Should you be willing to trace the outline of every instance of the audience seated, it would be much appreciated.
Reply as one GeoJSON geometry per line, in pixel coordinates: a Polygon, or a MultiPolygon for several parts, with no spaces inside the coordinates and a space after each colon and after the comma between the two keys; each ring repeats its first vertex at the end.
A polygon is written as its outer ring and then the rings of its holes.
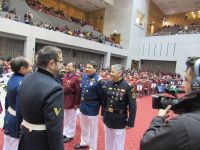
{"type": "MultiPolygon", "coordinates": [[[[4,17],[18,22],[22,21],[23,23],[32,25],[47,29],[57,31],[70,35],[75,36],[86,39],[101,43],[105,44],[119,48],[123,48],[119,44],[115,43],[111,36],[109,37],[105,37],[102,33],[98,32],[98,35],[96,32],[99,30],[96,28],[93,29],[94,33],[91,31],[84,31],[84,30],[79,28],[72,31],[66,26],[68,25],[60,26],[55,26],[55,28],[52,24],[46,23],[40,20],[33,22],[33,15],[30,10],[26,12],[23,17],[25,18],[21,19],[20,18],[22,17],[18,16],[15,8],[12,8],[10,11],[8,8],[8,3],[4,0],[3,0],[2,5],[2,10],[8,12],[4,17]]],[[[58,17],[65,20],[84,25],[88,24],[88,21],[81,20],[71,17],[65,15],[62,9],[55,10],[53,7],[47,7],[42,5],[39,1],[40,0],[26,0],[26,1],[29,5],[32,8],[43,13],[44,13],[58,17]]]]}
{"type": "Polygon", "coordinates": [[[7,2],[5,1],[7,0],[3,0],[2,2],[1,9],[3,11],[8,12],[9,8],[9,6],[7,2]]]}
{"type": "Polygon", "coordinates": [[[192,23],[189,25],[182,26],[180,25],[175,24],[174,26],[169,26],[171,25],[165,26],[164,26],[156,32],[154,34],[155,36],[170,35],[186,34],[199,34],[200,32],[200,24],[198,23],[194,23],[196,22],[192,23]]]}

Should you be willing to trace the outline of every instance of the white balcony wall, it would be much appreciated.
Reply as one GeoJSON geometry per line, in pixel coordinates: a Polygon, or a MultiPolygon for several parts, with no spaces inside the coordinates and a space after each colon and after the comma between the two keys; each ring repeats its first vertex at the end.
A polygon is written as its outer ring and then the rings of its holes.
{"type": "Polygon", "coordinates": [[[141,59],[154,60],[175,61],[176,61],[176,72],[179,73],[184,74],[186,68],[185,63],[188,58],[188,57],[192,57],[195,56],[200,57],[200,34],[189,34],[187,35],[180,35],[164,36],[144,37],[142,39],[139,58],[141,59]]]}
{"type": "MultiPolygon", "coordinates": [[[[34,60],[34,56],[35,42],[40,41],[46,41],[44,42],[55,44],[62,47],[71,47],[75,48],[79,50],[88,51],[95,53],[100,53],[105,55],[109,53],[109,56],[114,55],[125,58],[128,56],[128,51],[125,49],[121,49],[107,45],[103,44],[97,42],[84,39],[77,37],[72,36],[62,33],[49,30],[29,25],[27,25],[23,23],[16,22],[12,20],[1,18],[0,19],[0,36],[4,36],[6,35],[12,38],[20,38],[22,37],[25,41],[25,48],[24,55],[30,59],[30,60],[34,60]]],[[[106,60],[106,66],[110,65],[109,64],[106,60]]]]}

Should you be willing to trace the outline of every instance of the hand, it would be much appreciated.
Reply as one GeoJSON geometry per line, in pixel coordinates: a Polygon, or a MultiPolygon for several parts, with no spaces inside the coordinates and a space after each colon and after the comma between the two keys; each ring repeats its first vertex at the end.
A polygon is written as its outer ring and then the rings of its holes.
{"type": "Polygon", "coordinates": [[[78,109],[78,106],[76,104],[74,107],[74,110],[78,109]]]}
{"type": "Polygon", "coordinates": [[[159,109],[158,114],[158,116],[168,118],[169,116],[170,110],[172,106],[170,105],[169,105],[164,109],[159,109]]]}

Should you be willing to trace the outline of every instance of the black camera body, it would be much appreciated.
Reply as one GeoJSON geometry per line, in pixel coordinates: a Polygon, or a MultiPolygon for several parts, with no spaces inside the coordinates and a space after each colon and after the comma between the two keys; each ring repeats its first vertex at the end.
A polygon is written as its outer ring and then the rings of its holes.
{"type": "Polygon", "coordinates": [[[172,106],[178,103],[179,101],[179,100],[174,98],[163,96],[165,95],[152,95],[152,108],[155,109],[165,109],[168,105],[172,105],[172,106]]]}
{"type": "Polygon", "coordinates": [[[184,93],[184,91],[178,88],[173,86],[174,87],[171,87],[165,88],[164,85],[160,85],[163,87],[157,87],[157,91],[159,94],[157,95],[152,95],[152,108],[155,109],[165,109],[168,105],[172,105],[172,106],[178,103],[179,101],[178,97],[177,99],[177,94],[182,93],[184,93]],[[165,96],[167,95],[163,93],[166,93],[170,96],[165,96]],[[163,94],[160,94],[161,92],[163,94]],[[161,89],[163,90],[160,90],[161,89]]]}

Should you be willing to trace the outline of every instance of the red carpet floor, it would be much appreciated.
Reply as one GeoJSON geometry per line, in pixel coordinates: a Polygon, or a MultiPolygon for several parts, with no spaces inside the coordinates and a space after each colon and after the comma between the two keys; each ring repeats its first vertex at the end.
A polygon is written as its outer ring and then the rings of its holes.
{"type": "MultiPolygon", "coordinates": [[[[137,112],[135,124],[135,127],[126,131],[126,135],[125,150],[139,150],[139,142],[144,132],[149,126],[149,124],[154,116],[157,114],[157,110],[153,110],[151,107],[151,97],[149,96],[147,97],[139,98],[137,101],[137,112]]],[[[99,133],[98,146],[98,150],[104,150],[104,128],[103,123],[101,119],[99,119],[99,133]]],[[[77,129],[77,133],[73,141],[69,141],[71,142],[67,144],[65,144],[65,150],[73,150],[73,147],[74,145],[79,143],[80,141],[80,127],[79,120],[78,118],[77,129]]],[[[0,132],[0,150],[2,150],[3,140],[3,134],[1,130],[0,132]]]]}

